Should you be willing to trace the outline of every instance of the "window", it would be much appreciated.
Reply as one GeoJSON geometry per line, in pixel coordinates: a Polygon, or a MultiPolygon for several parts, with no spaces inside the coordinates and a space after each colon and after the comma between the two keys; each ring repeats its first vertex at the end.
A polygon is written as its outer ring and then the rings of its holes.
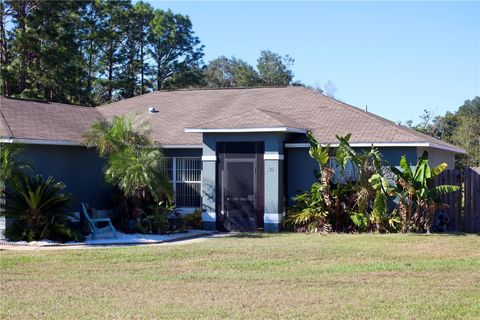
{"type": "Polygon", "coordinates": [[[201,207],[201,173],[202,165],[201,158],[197,157],[165,157],[164,168],[165,172],[171,181],[172,181],[174,193],[175,203],[177,207],[201,207]]]}
{"type": "Polygon", "coordinates": [[[354,164],[349,160],[348,160],[342,175],[340,175],[341,168],[336,159],[337,158],[331,156],[329,160],[329,163],[330,167],[334,170],[333,183],[342,183],[340,184],[346,183],[350,181],[355,181],[358,177],[357,171],[354,164]]]}

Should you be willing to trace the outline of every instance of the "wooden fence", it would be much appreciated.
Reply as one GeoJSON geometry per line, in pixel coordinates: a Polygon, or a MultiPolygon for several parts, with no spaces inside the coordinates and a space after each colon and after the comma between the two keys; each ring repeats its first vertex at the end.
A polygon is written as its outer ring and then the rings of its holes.
{"type": "Polygon", "coordinates": [[[449,214],[450,221],[447,227],[449,231],[469,232],[474,233],[480,233],[480,167],[472,168],[467,167],[463,170],[454,169],[445,171],[434,179],[433,184],[436,185],[447,184],[460,186],[460,190],[456,192],[447,194],[443,198],[443,202],[449,206],[445,211],[449,214]]]}

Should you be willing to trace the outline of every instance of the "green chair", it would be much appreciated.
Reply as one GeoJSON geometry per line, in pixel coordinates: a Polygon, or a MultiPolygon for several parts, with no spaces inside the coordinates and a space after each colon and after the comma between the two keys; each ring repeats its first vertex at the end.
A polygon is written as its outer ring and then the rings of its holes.
{"type": "Polygon", "coordinates": [[[111,218],[91,218],[88,213],[88,212],[84,203],[81,203],[82,209],[82,211],[85,217],[88,222],[92,232],[92,240],[95,240],[96,237],[99,229],[97,226],[97,223],[102,222],[107,222],[110,229],[115,239],[118,239],[114,228],[110,219],[111,218]]]}

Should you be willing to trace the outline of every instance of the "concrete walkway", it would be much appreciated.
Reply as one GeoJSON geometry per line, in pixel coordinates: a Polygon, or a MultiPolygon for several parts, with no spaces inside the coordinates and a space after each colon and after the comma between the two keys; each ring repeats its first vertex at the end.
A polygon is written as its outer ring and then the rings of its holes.
{"type": "Polygon", "coordinates": [[[138,246],[178,245],[182,245],[201,242],[212,238],[229,236],[229,233],[220,233],[216,231],[194,230],[185,233],[173,234],[164,236],[164,239],[159,239],[154,241],[142,242],[134,242],[116,241],[115,243],[114,239],[104,239],[103,243],[100,238],[93,243],[84,242],[82,243],[65,243],[65,244],[49,242],[44,242],[28,243],[24,242],[20,243],[16,242],[0,241],[0,250],[24,251],[27,250],[58,250],[81,249],[92,249],[117,247],[138,246]]]}

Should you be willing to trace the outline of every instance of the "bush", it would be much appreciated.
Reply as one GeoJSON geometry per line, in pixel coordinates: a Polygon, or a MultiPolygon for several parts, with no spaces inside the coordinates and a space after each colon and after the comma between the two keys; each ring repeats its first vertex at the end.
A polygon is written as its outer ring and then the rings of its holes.
{"type": "Polygon", "coordinates": [[[167,232],[169,228],[169,223],[167,217],[168,211],[169,213],[169,208],[167,208],[163,206],[156,206],[153,208],[153,212],[149,217],[151,223],[152,229],[152,233],[158,234],[162,234],[167,232]]]}
{"type": "Polygon", "coordinates": [[[75,242],[83,241],[84,237],[79,231],[72,227],[68,224],[60,223],[55,223],[50,225],[47,231],[46,238],[56,241],[60,242],[77,241],[75,242]]]}
{"type": "Polygon", "coordinates": [[[174,212],[174,213],[168,216],[169,230],[172,231],[184,231],[186,228],[185,219],[180,213],[174,212]]]}
{"type": "Polygon", "coordinates": [[[313,183],[310,190],[294,197],[295,205],[289,209],[289,215],[285,220],[286,227],[294,230],[312,232],[326,231],[325,227],[331,224],[336,232],[364,231],[395,232],[401,230],[405,232],[415,231],[430,232],[436,210],[446,208],[441,202],[441,196],[447,193],[457,191],[460,187],[451,185],[443,185],[432,187],[431,180],[447,168],[447,164],[443,163],[431,169],[428,163],[428,154],[425,150],[413,171],[405,156],[401,157],[399,168],[393,166],[387,167],[378,149],[372,147],[370,151],[357,152],[349,145],[350,133],[344,137],[336,136],[340,143],[335,152],[336,165],[332,168],[329,162],[330,154],[330,145],[322,146],[313,135],[311,131],[307,131],[307,136],[310,146],[309,155],[318,162],[319,170],[316,174],[317,181],[313,183]],[[355,177],[351,181],[335,178],[334,174],[341,176],[345,173],[348,163],[353,167],[355,177]],[[389,210],[388,201],[394,196],[397,204],[393,211],[389,210]],[[391,183],[386,176],[392,172],[395,176],[395,184],[391,183]]]}
{"type": "Polygon", "coordinates": [[[293,198],[295,205],[288,209],[288,214],[284,222],[284,226],[286,230],[293,230],[301,232],[327,232],[331,231],[331,226],[328,222],[328,212],[325,208],[323,191],[324,191],[323,185],[317,182],[312,185],[311,190],[298,195],[293,198]]]}
{"type": "Polygon", "coordinates": [[[73,240],[78,240],[80,236],[74,229],[70,227],[68,217],[68,211],[70,200],[70,195],[62,192],[66,187],[63,183],[55,181],[53,177],[49,177],[45,180],[41,175],[30,177],[25,177],[19,182],[9,189],[7,193],[5,211],[1,214],[14,219],[13,223],[8,229],[6,233],[7,238],[17,241],[22,240],[28,241],[48,239],[63,242],[73,240]]]}
{"type": "Polygon", "coordinates": [[[203,227],[202,218],[202,214],[201,209],[195,209],[195,210],[192,214],[188,214],[184,216],[185,224],[186,228],[189,229],[202,229],[203,227]]]}

